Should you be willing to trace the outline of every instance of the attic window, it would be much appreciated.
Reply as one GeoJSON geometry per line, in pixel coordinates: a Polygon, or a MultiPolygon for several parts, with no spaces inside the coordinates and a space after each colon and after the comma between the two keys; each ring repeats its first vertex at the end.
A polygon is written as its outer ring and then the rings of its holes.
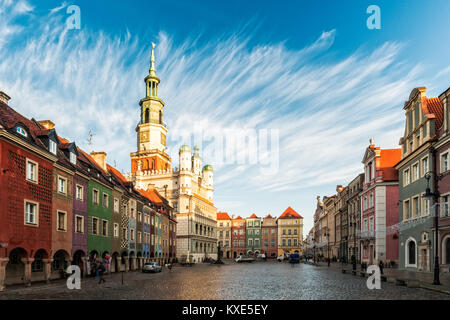
{"type": "Polygon", "coordinates": [[[77,161],[76,156],[76,155],[72,152],[70,152],[70,162],[74,165],[76,165],[76,159],[77,161]]]}
{"type": "Polygon", "coordinates": [[[49,140],[49,148],[50,152],[54,154],[55,156],[57,153],[57,146],[56,142],[52,141],[54,140],[49,140]]]}
{"type": "Polygon", "coordinates": [[[27,137],[27,133],[25,129],[22,127],[17,127],[16,130],[16,132],[26,137],[27,137]]]}

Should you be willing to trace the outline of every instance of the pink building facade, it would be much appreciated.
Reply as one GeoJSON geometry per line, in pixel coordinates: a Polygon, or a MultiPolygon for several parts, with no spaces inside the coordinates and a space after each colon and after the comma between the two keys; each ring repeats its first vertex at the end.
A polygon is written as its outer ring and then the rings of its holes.
{"type": "Polygon", "coordinates": [[[360,260],[369,264],[378,264],[381,260],[385,264],[393,263],[398,264],[399,244],[398,235],[392,232],[389,227],[398,223],[398,172],[392,167],[400,160],[401,154],[401,149],[382,149],[375,147],[372,140],[368,148],[367,148],[362,162],[364,166],[364,176],[363,189],[360,196],[361,206],[361,230],[359,230],[360,246],[360,260]]]}

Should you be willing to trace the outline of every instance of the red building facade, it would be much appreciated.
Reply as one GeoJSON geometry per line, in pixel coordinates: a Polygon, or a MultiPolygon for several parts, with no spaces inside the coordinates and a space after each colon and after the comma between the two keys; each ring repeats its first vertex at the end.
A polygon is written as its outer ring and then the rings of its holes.
{"type": "Polygon", "coordinates": [[[261,240],[261,253],[265,254],[267,258],[277,258],[278,238],[278,228],[276,218],[273,218],[270,214],[263,218],[261,233],[262,231],[261,240]]]}
{"type": "Polygon", "coordinates": [[[39,136],[44,134],[37,122],[25,118],[16,112],[7,105],[8,99],[4,93],[0,92],[1,97],[0,102],[0,223],[0,291],[4,289],[5,285],[24,282],[29,285],[33,279],[48,279],[50,272],[50,261],[52,238],[52,187],[53,165],[57,158],[48,151],[48,147],[40,140],[39,136]]]}
{"type": "Polygon", "coordinates": [[[246,220],[239,216],[237,218],[233,219],[232,220],[232,246],[233,258],[235,258],[246,253],[246,220]]]}
{"type": "Polygon", "coordinates": [[[398,171],[393,167],[401,158],[401,149],[382,149],[375,147],[371,139],[371,143],[366,150],[363,161],[365,173],[363,187],[360,198],[361,204],[361,230],[359,231],[360,243],[361,261],[371,264],[376,264],[381,261],[386,264],[392,262],[398,264],[399,246],[398,237],[390,231],[389,227],[398,223],[398,202],[399,198],[398,179],[398,171]]]}

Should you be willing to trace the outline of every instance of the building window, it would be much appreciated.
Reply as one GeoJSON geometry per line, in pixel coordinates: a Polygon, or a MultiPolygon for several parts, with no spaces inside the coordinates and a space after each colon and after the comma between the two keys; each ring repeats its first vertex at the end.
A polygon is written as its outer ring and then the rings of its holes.
{"type": "Polygon", "coordinates": [[[77,215],[75,219],[76,224],[75,225],[75,232],[78,233],[84,233],[84,217],[80,216],[77,215]]]}
{"type": "Polygon", "coordinates": [[[117,212],[115,213],[119,212],[119,200],[116,198],[114,198],[114,212],[117,212]]]}
{"type": "Polygon", "coordinates": [[[66,193],[66,188],[67,180],[65,178],[59,177],[58,178],[58,192],[64,194],[66,193]]]}
{"type": "Polygon", "coordinates": [[[411,180],[410,171],[411,170],[408,169],[404,170],[404,185],[406,185],[410,184],[411,180]]]}
{"type": "Polygon", "coordinates": [[[423,215],[428,215],[430,212],[430,200],[423,197],[422,196],[422,201],[423,215]]]}
{"type": "Polygon", "coordinates": [[[416,265],[416,244],[414,240],[410,239],[410,241],[409,239],[406,246],[407,254],[407,268],[408,266],[412,267],[416,265]]]}
{"type": "Polygon", "coordinates": [[[408,200],[404,201],[403,211],[403,215],[404,219],[408,219],[411,218],[410,206],[410,202],[411,201],[408,200]]]}
{"type": "Polygon", "coordinates": [[[102,222],[102,236],[108,236],[108,221],[104,220],[102,222]]]}
{"type": "Polygon", "coordinates": [[[416,217],[420,215],[419,202],[419,197],[416,197],[412,199],[413,208],[412,209],[412,216],[415,217],[416,217]]]}
{"type": "Polygon", "coordinates": [[[55,141],[51,140],[49,140],[49,148],[50,152],[54,154],[55,156],[57,153],[57,145],[55,141]]]}
{"type": "Polygon", "coordinates": [[[286,239],[283,239],[282,242],[283,247],[287,246],[286,245],[286,239]]]}
{"type": "Polygon", "coordinates": [[[93,203],[97,205],[99,204],[99,191],[95,189],[93,189],[93,203]]]}
{"type": "Polygon", "coordinates": [[[76,154],[72,152],[71,152],[70,153],[70,162],[74,165],[76,165],[76,159],[77,161],[76,154]]]}
{"type": "Polygon", "coordinates": [[[130,234],[130,240],[133,241],[135,240],[134,231],[134,229],[131,229],[130,234]]]}
{"type": "Polygon", "coordinates": [[[412,166],[413,174],[413,181],[415,181],[419,179],[419,164],[417,163],[412,166]]]}
{"type": "Polygon", "coordinates": [[[297,229],[292,230],[294,231],[294,235],[297,235],[297,229]]]}
{"type": "Polygon", "coordinates": [[[297,239],[292,240],[294,241],[294,246],[297,246],[298,242],[297,239]]]}
{"type": "Polygon", "coordinates": [[[126,228],[123,228],[123,233],[124,239],[128,240],[126,239],[128,239],[128,235],[127,230],[126,228]]]}
{"type": "Polygon", "coordinates": [[[119,237],[119,225],[118,223],[114,223],[113,231],[113,235],[116,239],[117,238],[119,237]]]}
{"type": "Polygon", "coordinates": [[[142,220],[142,213],[140,212],[138,212],[138,221],[141,222],[142,220]]]}
{"type": "Polygon", "coordinates": [[[97,235],[98,233],[98,220],[97,218],[93,218],[92,221],[92,234],[97,235]]]}
{"type": "Polygon", "coordinates": [[[30,181],[36,183],[38,182],[38,165],[37,163],[27,159],[26,174],[26,179],[30,181]]]}
{"type": "Polygon", "coordinates": [[[443,195],[441,199],[442,204],[441,205],[441,217],[446,217],[450,216],[450,215],[449,208],[450,210],[449,204],[450,206],[449,200],[450,196],[448,195],[443,195]]]}
{"type": "Polygon", "coordinates": [[[292,246],[292,242],[291,239],[288,239],[288,245],[289,247],[292,246]]]}
{"type": "Polygon", "coordinates": [[[39,204],[26,201],[25,204],[25,223],[28,224],[33,225],[37,225],[38,223],[38,205],[39,204]]]}
{"type": "Polygon", "coordinates": [[[108,208],[109,206],[109,196],[107,194],[103,193],[103,207],[108,208]]]}
{"type": "Polygon", "coordinates": [[[57,230],[60,231],[66,231],[66,212],[58,211],[57,214],[57,230]]]}
{"type": "Polygon", "coordinates": [[[142,234],[139,230],[137,233],[137,242],[140,243],[142,242],[141,237],[142,239],[142,234]]]}
{"type": "Polygon", "coordinates": [[[83,187],[79,185],[77,185],[76,188],[76,199],[82,201],[83,201],[83,187]]]}
{"type": "Polygon", "coordinates": [[[424,157],[426,158],[422,159],[422,176],[424,176],[429,170],[428,161],[428,157],[424,157]]]}
{"type": "Polygon", "coordinates": [[[441,155],[441,172],[445,172],[448,171],[449,168],[448,153],[445,153],[441,155]]]}
{"type": "Polygon", "coordinates": [[[21,127],[17,127],[16,130],[16,132],[26,137],[27,137],[27,133],[25,129],[21,127]]]}
{"type": "Polygon", "coordinates": [[[286,235],[286,229],[283,229],[282,232],[283,235],[286,235]]]}

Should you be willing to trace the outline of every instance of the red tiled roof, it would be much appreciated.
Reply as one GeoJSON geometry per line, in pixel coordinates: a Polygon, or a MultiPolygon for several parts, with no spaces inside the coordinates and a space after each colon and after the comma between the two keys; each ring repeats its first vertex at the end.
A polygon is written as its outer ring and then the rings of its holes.
{"type": "Polygon", "coordinates": [[[428,98],[424,101],[426,101],[426,107],[428,111],[427,113],[431,113],[434,114],[436,121],[435,126],[437,131],[442,125],[443,123],[443,106],[441,100],[438,98],[428,98]]]}
{"type": "Polygon", "coordinates": [[[265,218],[273,218],[269,213],[265,218]]]}
{"type": "Polygon", "coordinates": [[[299,214],[293,209],[289,206],[283,213],[279,218],[280,219],[298,218],[302,218],[303,217],[299,214]]]}
{"type": "Polygon", "coordinates": [[[242,220],[244,219],[240,216],[239,216],[234,219],[232,220],[242,220]]]}
{"type": "Polygon", "coordinates": [[[379,168],[383,173],[383,181],[398,181],[398,171],[394,167],[401,159],[402,152],[400,148],[398,149],[380,149],[380,157],[379,168]]]}
{"type": "Polygon", "coordinates": [[[115,168],[111,166],[108,164],[107,163],[107,168],[114,176],[124,183],[126,183],[128,182],[124,176],[115,168]]]}
{"type": "Polygon", "coordinates": [[[249,217],[249,219],[258,218],[254,213],[249,217]]]}
{"type": "Polygon", "coordinates": [[[140,193],[147,198],[152,202],[158,204],[163,204],[163,201],[155,191],[156,190],[148,190],[138,189],[139,193],[140,193]]]}
{"type": "Polygon", "coordinates": [[[227,213],[225,212],[217,212],[217,220],[231,220],[231,219],[227,213]]]}

